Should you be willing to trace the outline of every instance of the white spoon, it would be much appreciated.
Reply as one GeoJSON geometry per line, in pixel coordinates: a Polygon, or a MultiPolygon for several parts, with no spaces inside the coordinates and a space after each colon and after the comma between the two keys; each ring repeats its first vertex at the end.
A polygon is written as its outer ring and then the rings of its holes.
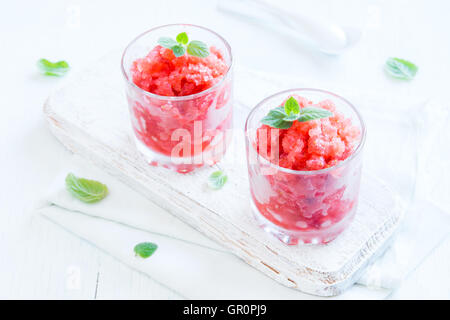
{"type": "Polygon", "coordinates": [[[361,39],[361,31],[356,28],[343,28],[322,19],[316,17],[312,17],[296,12],[294,13],[270,4],[263,0],[219,0],[218,7],[222,11],[243,16],[253,22],[273,29],[294,38],[303,43],[329,54],[340,54],[361,39]]]}

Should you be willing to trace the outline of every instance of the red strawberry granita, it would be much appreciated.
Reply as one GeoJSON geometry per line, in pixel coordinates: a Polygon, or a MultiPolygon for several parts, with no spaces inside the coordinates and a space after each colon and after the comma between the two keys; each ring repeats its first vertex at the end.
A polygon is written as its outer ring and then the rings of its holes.
{"type": "Polygon", "coordinates": [[[360,152],[364,139],[364,127],[358,112],[345,100],[328,92],[311,89],[298,89],[277,94],[268,98],[259,104],[249,116],[246,126],[248,165],[253,208],[260,224],[287,244],[308,243],[326,243],[334,239],[348,226],[354,215],[357,206],[361,168],[360,152]],[[315,107],[331,111],[332,116],[302,122],[295,120],[289,128],[281,129],[260,123],[261,119],[271,109],[283,104],[291,96],[297,100],[300,108],[315,107]]]}
{"type": "Polygon", "coordinates": [[[186,96],[201,92],[212,87],[222,79],[228,71],[228,67],[220,51],[214,47],[210,47],[210,55],[204,58],[193,56],[186,54],[177,58],[171,50],[157,45],[145,57],[137,59],[133,62],[131,70],[133,82],[142,89],[148,92],[163,96],[186,96]]]}
{"type": "Polygon", "coordinates": [[[127,94],[133,130],[135,134],[137,147],[146,157],[152,165],[159,165],[184,173],[206,164],[214,164],[223,156],[227,143],[226,133],[232,127],[232,95],[231,52],[227,43],[219,36],[206,29],[190,25],[170,25],[151,30],[137,38],[125,51],[123,61],[123,68],[127,84],[127,94]],[[176,35],[181,29],[188,34],[195,34],[208,44],[209,54],[205,57],[190,55],[187,50],[183,55],[176,56],[173,50],[157,44],[157,38],[165,34],[176,35]],[[153,48],[148,52],[142,52],[142,44],[154,42],[153,48]],[[132,51],[134,45],[138,52],[132,51]]]}

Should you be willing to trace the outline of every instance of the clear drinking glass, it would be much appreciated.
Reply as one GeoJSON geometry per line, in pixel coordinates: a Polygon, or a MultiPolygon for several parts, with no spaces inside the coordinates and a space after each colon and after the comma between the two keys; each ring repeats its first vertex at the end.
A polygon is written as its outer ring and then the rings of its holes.
{"type": "Polygon", "coordinates": [[[135,141],[138,149],[152,165],[161,166],[185,173],[205,164],[211,165],[219,161],[224,154],[229,141],[232,124],[233,96],[233,73],[231,47],[221,36],[210,30],[199,26],[184,24],[174,24],[154,28],[142,34],[133,40],[124,51],[122,59],[122,71],[126,84],[126,94],[128,102],[132,125],[135,135],[135,141]],[[199,93],[183,96],[162,96],[145,91],[133,83],[131,71],[132,64],[136,59],[144,57],[156,46],[159,37],[173,37],[182,32],[186,32],[190,39],[204,41],[209,47],[214,47],[220,51],[228,67],[228,71],[221,80],[211,87],[199,93]]]}
{"type": "Polygon", "coordinates": [[[362,162],[362,153],[365,137],[365,128],[362,118],[354,106],[343,98],[330,92],[316,89],[292,89],[272,95],[261,102],[250,112],[245,125],[246,139],[246,146],[252,209],[257,221],[265,230],[278,238],[286,244],[293,245],[300,243],[317,244],[326,243],[336,238],[351,222],[356,212],[360,182],[362,162]],[[352,154],[347,158],[336,165],[328,168],[312,171],[301,171],[288,169],[277,165],[260,156],[255,148],[256,144],[257,130],[261,125],[260,120],[273,108],[281,105],[284,99],[293,94],[297,94],[315,103],[328,99],[334,102],[337,110],[352,121],[360,130],[360,137],[352,154]]]}

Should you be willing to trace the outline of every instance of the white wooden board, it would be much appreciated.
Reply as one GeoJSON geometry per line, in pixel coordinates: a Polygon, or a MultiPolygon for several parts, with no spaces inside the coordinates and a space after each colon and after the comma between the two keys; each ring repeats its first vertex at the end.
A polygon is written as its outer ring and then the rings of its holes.
{"type": "MultiPolygon", "coordinates": [[[[324,246],[287,246],[258,227],[251,215],[249,190],[243,136],[237,133],[225,159],[219,165],[229,174],[229,181],[223,189],[214,191],[207,188],[206,181],[213,168],[204,168],[189,174],[183,175],[161,168],[150,166],[138,152],[133,141],[124,89],[124,85],[120,72],[120,54],[112,53],[97,63],[67,80],[64,86],[51,95],[45,104],[44,110],[52,132],[68,149],[89,159],[156,203],[195,228],[223,245],[254,267],[282,284],[308,293],[325,296],[337,295],[356,281],[364,266],[371,262],[388,244],[401,220],[403,211],[399,202],[389,189],[376,179],[363,175],[358,212],[350,227],[334,241],[324,246]]],[[[235,109],[235,126],[243,128],[243,122],[249,110],[236,102],[235,109]]],[[[253,88],[257,88],[257,78],[253,75],[238,71],[235,76],[237,84],[243,85],[243,79],[251,79],[253,88]]]]}

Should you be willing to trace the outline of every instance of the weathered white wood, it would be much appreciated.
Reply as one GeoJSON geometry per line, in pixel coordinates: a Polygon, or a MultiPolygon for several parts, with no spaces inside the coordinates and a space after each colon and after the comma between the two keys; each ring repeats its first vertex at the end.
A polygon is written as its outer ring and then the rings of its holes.
{"type": "MultiPolygon", "coordinates": [[[[358,213],[350,227],[336,240],[325,246],[287,246],[267,234],[256,225],[251,215],[249,203],[249,190],[242,135],[237,134],[225,160],[219,165],[229,174],[229,183],[220,191],[209,190],[205,184],[212,168],[204,168],[189,174],[183,175],[165,169],[149,166],[136,149],[132,137],[122,80],[119,70],[119,54],[112,53],[90,68],[68,80],[65,86],[51,95],[45,104],[44,110],[53,133],[67,148],[89,159],[173,214],[220,243],[254,267],[284,285],[317,295],[329,296],[338,294],[356,280],[359,273],[387,244],[399,223],[402,213],[399,202],[385,186],[375,179],[367,176],[363,177],[358,213]]],[[[257,80],[252,74],[236,72],[237,85],[245,85],[245,79],[252,79],[249,89],[258,90],[257,80]]],[[[248,110],[236,103],[236,126],[241,126],[248,110]]],[[[256,97],[266,92],[257,92],[256,97]]]]}

